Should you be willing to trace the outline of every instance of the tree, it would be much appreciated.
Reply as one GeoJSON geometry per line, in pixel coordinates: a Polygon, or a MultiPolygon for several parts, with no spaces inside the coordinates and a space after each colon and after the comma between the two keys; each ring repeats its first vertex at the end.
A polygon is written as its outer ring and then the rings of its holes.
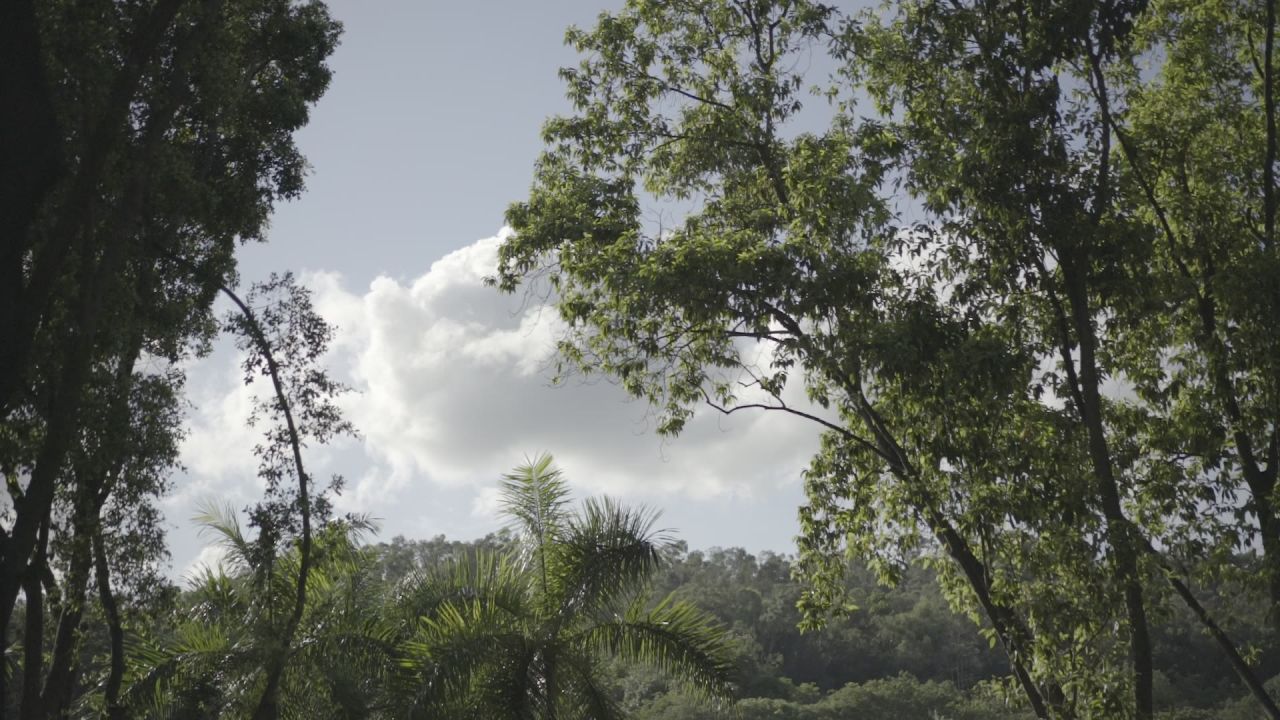
{"type": "Polygon", "coordinates": [[[1280,538],[1274,492],[1280,447],[1280,402],[1274,321],[1280,300],[1275,282],[1276,211],[1275,2],[1257,4],[1156,2],[1139,25],[1130,54],[1101,75],[1097,92],[1113,94],[1101,115],[1115,139],[1119,176],[1115,191],[1148,229],[1144,260],[1148,294],[1116,303],[1113,312],[1129,331],[1116,340],[1116,362],[1133,384],[1142,423],[1136,426],[1151,453],[1165,461],[1182,491],[1198,493],[1207,511],[1163,538],[1189,556],[1229,553],[1240,547],[1261,548],[1262,572],[1249,573],[1251,583],[1260,583],[1272,603],[1271,619],[1280,628],[1280,538]],[[1144,79],[1138,70],[1141,57],[1173,47],[1156,77],[1144,79]],[[1149,352],[1151,344],[1165,349],[1164,363],[1149,352]]]}
{"type": "Polygon", "coordinates": [[[589,32],[570,30],[568,39],[587,59],[563,73],[577,114],[549,121],[531,195],[507,212],[515,233],[502,247],[495,284],[508,291],[540,279],[567,323],[562,369],[606,373],[663,412],[662,432],[677,433],[699,404],[726,413],[761,407],[819,423],[823,445],[807,472],[801,569],[813,586],[803,602],[815,613],[840,606],[846,555],[856,555],[892,581],[920,547],[937,549],[940,581],[955,606],[980,615],[1008,657],[1014,680],[1037,716],[1152,716],[1151,618],[1173,600],[1189,607],[1270,717],[1280,714],[1234,644],[1194,592],[1183,562],[1213,551],[1225,571],[1230,542],[1267,545],[1270,463],[1247,449],[1279,446],[1272,381],[1273,293],[1251,268],[1271,268],[1274,205],[1273,8],[1079,0],[997,3],[908,1],[856,20],[810,1],[710,0],[680,4],[634,1],[589,32]],[[1185,139],[1157,185],[1138,137],[1167,149],[1170,104],[1199,115],[1190,126],[1206,160],[1183,191],[1185,139]],[[806,67],[832,66],[827,127],[802,133],[806,67]],[[1179,194],[1190,230],[1172,221],[1165,192],[1179,194]],[[787,380],[803,380],[809,405],[786,393],[787,380]],[[1233,320],[1204,324],[1230,296],[1233,320]],[[657,227],[646,219],[667,209],[683,219],[657,227]],[[1208,119],[1239,117],[1248,119],[1220,133],[1208,119]],[[1214,250],[1194,258],[1183,232],[1214,250]],[[1222,265],[1240,268],[1239,283],[1217,279],[1222,265]],[[1156,65],[1169,79],[1155,83],[1142,65],[1156,65]],[[869,98],[872,114],[859,118],[857,102],[869,98]],[[1152,251],[1161,235],[1176,252],[1152,251]]]}
{"type": "MultiPolygon", "coordinates": [[[[222,563],[201,569],[171,615],[138,638],[124,697],[132,717],[165,718],[246,718],[258,713],[284,636],[281,626],[291,620],[303,563],[300,543],[274,555],[264,552],[262,537],[246,537],[232,509],[211,507],[196,518],[224,551],[222,563]]],[[[293,631],[296,641],[288,651],[289,661],[277,679],[276,711],[290,717],[370,717],[380,702],[394,662],[394,628],[383,615],[376,577],[371,577],[372,555],[358,540],[372,527],[363,518],[329,522],[316,538],[309,574],[307,604],[293,631]]]]}
{"type": "Polygon", "coordinates": [[[692,605],[669,598],[652,605],[640,590],[661,565],[668,540],[654,530],[655,514],[624,508],[610,500],[587,500],[577,512],[568,510],[568,487],[546,454],[504,476],[503,507],[521,536],[517,553],[504,555],[482,550],[424,574],[407,592],[401,611],[414,620],[405,650],[407,706],[402,717],[553,718],[614,718],[623,716],[600,673],[600,658],[609,657],[656,666],[709,697],[727,699],[730,673],[722,632],[692,605]]]}
{"type": "Polygon", "coordinates": [[[23,718],[62,714],[79,669],[78,640],[90,565],[112,637],[112,674],[104,693],[118,689],[123,663],[121,615],[113,588],[144,587],[147,570],[164,554],[153,503],[172,464],[181,421],[173,405],[181,389],[180,361],[205,351],[217,327],[210,308],[217,292],[234,284],[236,243],[261,238],[273,203],[301,192],[304,162],[292,140],[330,80],[325,60],[336,45],[339,29],[322,3],[281,0],[157,0],[86,4],[19,0],[2,9],[0,91],[7,107],[24,108],[0,122],[0,285],[0,469],[6,480],[4,523],[0,531],[0,632],[9,633],[20,593],[23,599],[23,681],[20,703],[7,697],[7,672],[0,680],[0,709],[20,705],[23,718]],[[157,375],[136,366],[142,356],[168,368],[157,375]],[[55,583],[57,566],[65,570],[62,590],[55,583]]]}
{"type": "MultiPolygon", "coordinates": [[[[311,440],[324,444],[337,435],[354,433],[351,424],[342,418],[334,399],[346,389],[316,365],[327,349],[334,330],[312,308],[309,291],[296,285],[289,274],[256,286],[247,303],[224,285],[219,288],[237,306],[228,317],[227,328],[238,335],[240,349],[246,353],[243,363],[246,382],[264,376],[272,385],[270,400],[258,399],[251,421],[270,420],[264,443],[253,449],[259,460],[259,474],[265,483],[265,498],[251,510],[251,521],[259,533],[254,548],[261,556],[255,566],[270,568],[280,545],[296,538],[298,546],[298,567],[293,582],[293,603],[282,624],[260,637],[269,647],[264,664],[265,684],[253,716],[255,720],[273,720],[279,716],[279,695],[295,639],[308,607],[308,589],[313,561],[313,539],[317,525],[328,519],[329,507],[326,495],[315,491],[313,478],[304,467],[302,449],[311,440]],[[265,306],[256,310],[249,305],[256,297],[267,296],[265,306]]],[[[340,488],[341,477],[334,477],[333,490],[340,488]]]]}

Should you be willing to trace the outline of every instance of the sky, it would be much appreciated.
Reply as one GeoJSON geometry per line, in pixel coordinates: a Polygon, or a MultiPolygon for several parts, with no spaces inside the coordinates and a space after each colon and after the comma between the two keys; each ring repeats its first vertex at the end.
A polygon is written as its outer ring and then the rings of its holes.
{"type": "MultiPolygon", "coordinates": [[[[335,503],[339,511],[368,514],[379,522],[380,536],[475,538],[502,527],[496,502],[499,475],[542,451],[553,454],[578,497],[603,494],[662,510],[661,526],[696,548],[742,546],[751,551],[793,551],[802,492],[801,472],[817,447],[818,427],[797,418],[768,413],[723,415],[701,410],[678,439],[660,439],[648,408],[607,381],[572,381],[553,388],[550,380],[557,321],[554,310],[486,288],[482,279],[493,272],[505,207],[528,192],[544,119],[570,111],[556,70],[577,63],[574,52],[562,44],[566,26],[591,26],[599,12],[621,4],[599,0],[492,0],[444,3],[437,0],[330,0],[330,9],[346,28],[332,62],[334,82],[296,139],[311,165],[306,194],[277,208],[266,243],[243,248],[240,267],[244,283],[290,269],[313,291],[317,310],[338,329],[326,366],[353,389],[340,403],[361,436],[307,451],[308,470],[319,479],[339,472],[347,484],[335,503]]],[[[186,469],[164,506],[170,526],[173,573],[180,576],[215,557],[189,521],[203,502],[246,508],[262,493],[251,451],[259,436],[246,422],[255,390],[241,382],[234,352],[224,347],[188,368],[191,406],[182,459],[186,469]]]]}

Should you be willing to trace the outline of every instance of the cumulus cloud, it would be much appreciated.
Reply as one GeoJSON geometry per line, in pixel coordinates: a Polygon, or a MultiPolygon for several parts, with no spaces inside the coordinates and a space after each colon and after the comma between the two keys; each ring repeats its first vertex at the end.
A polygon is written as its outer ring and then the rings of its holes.
{"type": "Polygon", "coordinates": [[[230,365],[224,372],[192,389],[191,400],[193,411],[188,417],[187,432],[182,444],[182,461],[194,476],[211,480],[222,481],[235,476],[253,475],[255,462],[251,449],[259,442],[259,433],[249,426],[248,421],[253,409],[255,393],[262,388],[240,382],[238,365],[230,365]]]}
{"type": "Polygon", "coordinates": [[[761,485],[793,479],[815,447],[815,430],[800,420],[757,413],[725,418],[711,410],[698,415],[680,438],[665,444],[653,434],[648,409],[606,381],[551,387],[548,371],[562,326],[553,310],[496,292],[482,283],[493,271],[504,232],[446,255],[410,283],[379,276],[364,293],[348,291],[338,273],[311,273],[307,278],[320,312],[339,326],[335,363],[346,371],[358,392],[347,399],[345,408],[363,435],[365,451],[375,464],[353,487],[358,506],[387,501],[419,481],[486,488],[504,470],[531,454],[550,450],[579,487],[619,494],[681,494],[696,498],[750,493],[761,485]]]}
{"type": "Polygon", "coordinates": [[[190,586],[196,583],[207,571],[216,574],[220,571],[225,572],[230,572],[226,549],[219,545],[205,545],[179,576],[190,586]]]}
{"type": "MultiPolygon", "coordinates": [[[[492,273],[505,231],[448,254],[411,281],[379,276],[363,290],[352,290],[338,272],[307,272],[302,279],[313,291],[317,310],[338,329],[327,363],[355,391],[342,399],[343,410],[361,433],[360,440],[310,463],[324,473],[333,464],[349,478],[338,508],[379,517],[390,532],[475,536],[496,529],[498,475],[539,452],[552,452],[579,495],[605,493],[659,506],[714,507],[722,517],[765,498],[795,497],[799,473],[817,446],[817,426],[779,413],[745,412],[726,417],[711,409],[700,410],[678,439],[664,441],[655,435],[650,410],[608,382],[573,382],[553,388],[549,371],[562,327],[554,310],[485,287],[483,277],[492,273]]],[[[240,507],[253,502],[252,449],[259,432],[244,425],[255,388],[242,385],[231,370],[198,393],[183,458],[192,476],[172,504],[175,510],[221,486],[240,507]]],[[[777,508],[783,524],[793,525],[794,506],[777,508]]]]}

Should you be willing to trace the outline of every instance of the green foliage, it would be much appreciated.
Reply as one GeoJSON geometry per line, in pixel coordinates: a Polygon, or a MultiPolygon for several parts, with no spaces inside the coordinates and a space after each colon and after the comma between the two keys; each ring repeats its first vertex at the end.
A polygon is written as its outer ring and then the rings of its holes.
{"type": "MultiPolygon", "coordinates": [[[[301,560],[297,548],[261,566],[260,538],[246,538],[232,510],[213,507],[197,518],[225,554],[218,567],[200,569],[168,621],[134,638],[125,697],[136,717],[249,717],[260,700],[266,665],[284,636],[281,628],[291,609],[301,560]]],[[[359,519],[333,522],[316,538],[315,561],[309,574],[307,607],[282,685],[284,717],[337,717],[366,715],[393,664],[394,629],[376,608],[376,586],[370,574],[372,555],[356,542],[371,526],[359,519]]]]}
{"type": "MultiPolygon", "coordinates": [[[[268,658],[280,651],[275,646],[284,637],[283,624],[290,614],[300,565],[299,548],[273,558],[264,567],[258,538],[246,538],[231,508],[209,508],[198,519],[224,552],[222,563],[199,570],[168,620],[133,640],[126,698],[134,717],[178,718],[195,717],[249,717],[261,698],[268,658]]],[[[310,571],[308,602],[281,686],[283,717],[367,717],[394,666],[394,626],[380,613],[376,580],[371,576],[372,552],[358,545],[359,538],[371,528],[366,521],[358,519],[329,523],[316,539],[314,562],[310,571]]]]}
{"type": "Polygon", "coordinates": [[[246,536],[231,509],[212,508],[198,519],[224,550],[222,565],[202,571],[153,629],[133,639],[125,698],[133,717],[250,717],[259,713],[273,658],[286,655],[275,710],[284,718],[527,717],[624,717],[615,683],[605,668],[643,666],[704,698],[729,699],[731,660],[723,631],[693,604],[671,597],[653,603],[645,591],[652,577],[666,566],[668,541],[653,529],[654,513],[626,509],[609,500],[589,500],[570,510],[567,485],[545,455],[503,479],[512,529],[475,543],[407,543],[401,538],[376,548],[358,543],[369,523],[357,518],[325,521],[314,538],[304,610],[291,636],[288,630],[303,560],[301,539],[287,549],[262,531],[246,536]]]}
{"type": "MultiPolygon", "coordinates": [[[[600,700],[630,718],[753,718],[942,717],[954,720],[1031,717],[1000,685],[1008,666],[968,619],[948,612],[932,571],[917,561],[904,571],[901,582],[890,588],[856,565],[849,570],[845,591],[859,608],[815,631],[801,632],[795,600],[804,588],[792,576],[794,558],[766,553],[758,558],[738,549],[690,551],[678,544],[669,546],[658,569],[648,577],[650,603],[637,609],[654,616],[684,602],[725,630],[720,640],[738,702],[731,706],[707,702],[658,662],[633,663],[608,642],[587,647],[600,700]]],[[[407,718],[417,702],[449,717],[501,717],[520,705],[504,682],[520,684],[513,658],[536,656],[539,603],[531,589],[540,585],[508,531],[473,542],[403,539],[361,547],[359,528],[335,522],[318,536],[316,568],[295,659],[290,663],[281,697],[284,717],[407,718]],[[449,701],[432,693],[448,689],[449,701]]],[[[289,605],[297,554],[278,560],[271,587],[245,561],[257,554],[228,511],[207,513],[211,529],[229,551],[222,567],[199,576],[151,631],[133,641],[127,698],[138,717],[233,717],[250,713],[260,685],[262,645],[279,636],[278,624],[289,605]]],[[[1160,717],[1255,717],[1251,699],[1242,696],[1229,669],[1204,661],[1214,650],[1210,640],[1189,629],[1184,618],[1172,617],[1154,627],[1156,655],[1167,672],[1158,677],[1156,697],[1160,717]]],[[[1261,602],[1243,612],[1231,629],[1238,637],[1265,639],[1267,631],[1261,602]]],[[[1280,671],[1280,654],[1269,644],[1256,660],[1261,673],[1280,671]]],[[[563,621],[563,627],[609,626],[610,617],[563,621]]]]}
{"type": "Polygon", "coordinates": [[[807,470],[800,571],[810,585],[801,601],[813,626],[846,606],[847,559],[857,557],[887,582],[901,578],[908,559],[926,551],[950,605],[977,618],[1008,659],[1013,685],[1040,717],[1151,717],[1157,669],[1151,629],[1178,604],[1216,639],[1215,654],[1248,683],[1269,716],[1280,716],[1234,640],[1213,617],[1226,604],[1199,595],[1187,568],[1246,583],[1280,603],[1274,491],[1280,454],[1280,394],[1276,389],[1276,213],[1275,4],[1073,1],[997,3],[906,0],[853,16],[806,1],[666,3],[636,0],[567,39],[585,58],[563,74],[575,113],[548,121],[530,195],[508,209],[515,234],[502,245],[494,284],[506,291],[544,282],[568,328],[561,344],[562,372],[605,373],[659,410],[661,433],[677,433],[700,405],[725,413],[760,407],[817,422],[823,445],[807,470]],[[1245,577],[1237,552],[1260,546],[1261,572],[1245,577]],[[835,68],[810,101],[806,68],[835,68]],[[798,406],[787,382],[803,383],[810,405],[798,406]],[[647,220],[675,208],[675,224],[647,220]]]}
{"type": "MultiPolygon", "coordinates": [[[[867,713],[882,712],[884,717],[930,717],[930,711],[947,718],[1026,718],[1034,716],[1016,696],[1010,699],[1001,679],[1008,673],[1008,665],[967,618],[949,612],[932,571],[919,561],[909,566],[896,586],[885,586],[855,562],[846,576],[844,592],[859,608],[830,620],[822,629],[801,633],[797,626],[802,617],[793,604],[804,587],[790,576],[794,559],[770,554],[756,557],[737,549],[684,552],[655,581],[655,586],[695,602],[731,629],[740,698],[734,710],[744,717],[812,718],[877,717],[867,713]]],[[[1256,701],[1243,695],[1229,667],[1206,661],[1215,651],[1212,641],[1175,614],[1152,627],[1156,658],[1167,671],[1156,678],[1156,708],[1162,717],[1256,717],[1256,701]]],[[[732,715],[694,703],[657,677],[638,670],[615,669],[623,706],[639,718],[717,718],[732,715]]],[[[1256,602],[1230,628],[1234,637],[1260,640],[1265,651],[1255,659],[1260,674],[1270,675],[1280,662],[1274,644],[1261,639],[1269,633],[1262,611],[1266,603],[1256,602]]],[[[1230,591],[1218,590],[1214,595],[1231,596],[1230,591]]]]}
{"type": "Polygon", "coordinates": [[[517,537],[515,554],[496,555],[482,550],[448,562],[422,576],[403,591],[413,631],[404,647],[405,689],[411,699],[405,717],[484,717],[489,718],[622,717],[621,710],[599,670],[602,657],[649,665],[708,698],[727,699],[729,692],[729,661],[722,631],[691,604],[670,598],[652,605],[642,590],[661,567],[668,540],[654,529],[655,513],[627,509],[608,499],[586,501],[576,512],[568,509],[568,487],[546,454],[503,477],[503,505],[517,537]]]}
{"type": "Polygon", "coordinates": [[[76,2],[19,0],[0,10],[0,89],[5,107],[32,108],[0,124],[0,314],[0,474],[6,479],[0,535],[0,629],[7,659],[21,656],[21,671],[0,676],[0,713],[32,717],[65,717],[88,708],[112,719],[125,716],[119,693],[125,670],[125,637],[168,599],[159,568],[166,554],[157,499],[168,487],[182,434],[184,366],[207,349],[218,328],[211,309],[216,292],[235,284],[235,249],[244,241],[262,239],[273,203],[301,193],[305,162],[292,139],[331,79],[326,63],[341,30],[321,2],[282,0],[76,2]]]}

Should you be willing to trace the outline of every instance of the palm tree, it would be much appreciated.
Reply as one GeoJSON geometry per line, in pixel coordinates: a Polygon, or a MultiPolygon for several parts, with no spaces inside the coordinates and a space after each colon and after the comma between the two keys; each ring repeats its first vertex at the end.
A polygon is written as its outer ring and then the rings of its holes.
{"type": "MultiPolygon", "coordinates": [[[[232,509],[211,507],[196,518],[224,551],[224,560],[215,568],[204,568],[192,580],[192,588],[181,597],[173,623],[160,632],[135,639],[125,698],[135,718],[246,718],[252,715],[264,686],[264,670],[282,635],[280,630],[290,610],[300,566],[299,548],[268,556],[254,540],[245,537],[232,509]]],[[[366,519],[354,518],[328,523],[316,536],[306,607],[282,677],[281,712],[288,718],[377,718],[385,681],[395,667],[395,627],[383,618],[368,549],[359,545],[359,537],[372,528],[366,519]]]]}
{"type": "Polygon", "coordinates": [[[508,553],[478,552],[422,574],[407,590],[401,605],[415,620],[412,635],[404,646],[405,717],[508,718],[515,720],[613,720],[624,715],[599,675],[604,661],[613,659],[655,666],[709,699],[728,700],[731,668],[725,634],[708,617],[690,604],[669,598],[652,604],[644,591],[648,581],[661,566],[672,540],[655,528],[656,512],[624,507],[609,499],[591,499],[571,511],[567,484],[546,454],[504,476],[502,484],[503,507],[519,536],[515,549],[508,553]]]}

